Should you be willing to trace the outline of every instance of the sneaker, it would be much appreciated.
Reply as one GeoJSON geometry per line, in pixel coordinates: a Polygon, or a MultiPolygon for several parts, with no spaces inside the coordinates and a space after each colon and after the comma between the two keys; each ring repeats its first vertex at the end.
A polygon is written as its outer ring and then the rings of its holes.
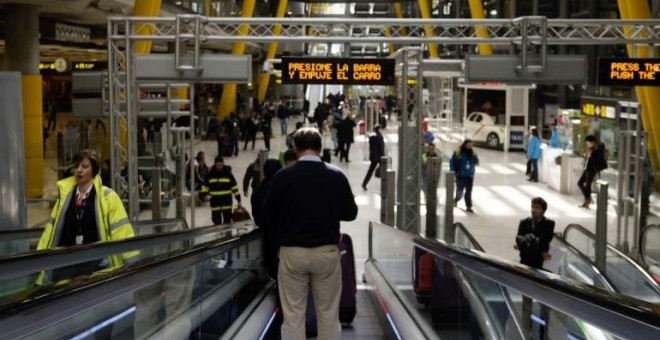
{"type": "Polygon", "coordinates": [[[470,213],[474,213],[474,212],[471,207],[468,207],[466,210],[466,212],[470,213]]]}

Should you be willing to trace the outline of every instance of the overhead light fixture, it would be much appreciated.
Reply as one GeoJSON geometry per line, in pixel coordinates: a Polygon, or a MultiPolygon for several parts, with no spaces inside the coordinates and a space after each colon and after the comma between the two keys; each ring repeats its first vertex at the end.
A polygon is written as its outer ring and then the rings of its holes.
{"type": "Polygon", "coordinates": [[[492,16],[496,16],[498,15],[498,11],[495,9],[494,9],[490,11],[490,15],[492,16]]]}

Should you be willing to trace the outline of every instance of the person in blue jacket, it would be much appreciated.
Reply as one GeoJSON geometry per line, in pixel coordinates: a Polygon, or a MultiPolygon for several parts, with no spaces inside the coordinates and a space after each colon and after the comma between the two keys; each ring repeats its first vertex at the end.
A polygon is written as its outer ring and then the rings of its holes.
{"type": "Polygon", "coordinates": [[[465,200],[467,212],[473,212],[472,207],[472,200],[471,195],[475,172],[475,167],[479,164],[479,160],[473,148],[473,142],[469,139],[465,139],[461,145],[453,154],[450,163],[450,168],[456,175],[456,188],[455,207],[463,196],[463,192],[465,192],[465,200]]]}
{"type": "Polygon", "coordinates": [[[549,140],[548,141],[548,146],[551,148],[560,148],[561,146],[559,140],[556,122],[552,122],[554,123],[550,124],[551,136],[549,140]]]}
{"type": "Polygon", "coordinates": [[[538,182],[538,161],[541,157],[541,141],[539,137],[539,133],[537,128],[533,127],[530,131],[530,137],[528,142],[527,151],[527,157],[530,163],[531,171],[530,176],[528,180],[532,182],[538,182]]]}

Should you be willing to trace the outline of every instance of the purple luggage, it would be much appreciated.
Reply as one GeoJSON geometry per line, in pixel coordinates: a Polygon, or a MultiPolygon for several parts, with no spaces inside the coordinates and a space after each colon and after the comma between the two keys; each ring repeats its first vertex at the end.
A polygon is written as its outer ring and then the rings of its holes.
{"type": "Polygon", "coordinates": [[[356,296],[357,290],[355,268],[355,263],[352,240],[350,236],[346,234],[341,234],[340,238],[339,249],[341,256],[342,278],[342,291],[340,300],[339,319],[342,324],[351,324],[356,314],[356,296]]]}

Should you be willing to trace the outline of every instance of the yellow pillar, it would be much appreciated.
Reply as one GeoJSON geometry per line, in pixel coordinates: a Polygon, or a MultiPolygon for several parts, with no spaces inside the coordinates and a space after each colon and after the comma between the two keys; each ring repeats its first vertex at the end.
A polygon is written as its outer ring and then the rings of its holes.
{"type": "MultiPolygon", "coordinates": [[[[392,31],[391,28],[392,27],[386,26],[384,30],[384,33],[386,37],[390,37],[392,36],[391,31],[392,31]]],[[[388,50],[390,54],[393,54],[395,51],[395,47],[393,43],[389,43],[388,46],[388,50]]]]}
{"type": "MultiPolygon", "coordinates": [[[[420,11],[421,18],[426,19],[430,19],[430,10],[428,0],[418,0],[418,3],[420,11]]],[[[430,57],[433,58],[439,58],[438,50],[436,44],[432,43],[433,44],[428,44],[430,57]]],[[[425,33],[427,37],[433,37],[434,35],[433,27],[430,25],[425,25],[424,30],[425,28],[425,33]]]]}
{"type": "Polygon", "coordinates": [[[211,12],[212,8],[212,0],[204,0],[205,11],[205,15],[210,17],[211,16],[212,16],[211,12]]]}
{"type": "Polygon", "coordinates": [[[41,75],[22,75],[22,95],[24,126],[24,134],[26,194],[29,197],[41,197],[43,194],[43,170],[44,170],[42,129],[43,125],[42,106],[42,79],[41,75]]]}
{"type": "MultiPolygon", "coordinates": [[[[648,151],[652,167],[656,172],[660,167],[660,156],[658,153],[658,145],[660,142],[660,134],[658,118],[654,115],[652,115],[651,110],[660,106],[660,89],[653,87],[647,87],[637,86],[635,89],[637,95],[638,101],[642,107],[641,118],[644,129],[647,133],[648,137],[648,151]]],[[[647,2],[636,0],[618,0],[618,4],[622,19],[651,19],[650,10],[647,2]]],[[[633,57],[633,53],[637,58],[649,58],[649,51],[648,47],[638,47],[634,53],[631,44],[627,44],[627,49],[629,56],[633,57]]],[[[656,178],[656,189],[660,189],[660,178],[656,178]]],[[[627,27],[625,33],[630,34],[631,28],[627,27]]]]}
{"type": "MultiPolygon", "coordinates": [[[[135,0],[135,4],[133,10],[133,16],[140,17],[153,17],[159,15],[161,7],[161,0],[135,0]]],[[[152,45],[152,41],[137,41],[134,45],[134,52],[138,54],[146,54],[150,53],[152,45]]],[[[154,33],[154,27],[150,24],[143,24],[135,26],[135,34],[149,35],[154,33]]]]}
{"type": "MultiPolygon", "coordinates": [[[[469,6],[471,14],[472,19],[485,19],[483,4],[482,0],[469,0],[469,6]]],[[[478,44],[479,50],[480,55],[492,55],[492,48],[490,44],[482,43],[478,44]]],[[[487,28],[482,26],[476,26],[475,29],[477,37],[482,38],[488,38],[489,34],[487,28]]]]}
{"type": "MultiPolygon", "coordinates": [[[[403,18],[403,11],[402,4],[399,2],[395,2],[394,5],[395,14],[396,18],[403,18]]],[[[400,30],[400,34],[398,35],[405,36],[407,35],[407,31],[406,27],[400,27],[399,30],[400,30]]]]}
{"type": "MultiPolygon", "coordinates": [[[[263,103],[266,95],[269,84],[270,74],[269,72],[261,72],[258,87],[258,94],[257,98],[259,103],[263,103]]],[[[280,18],[284,17],[285,12],[288,5],[288,0],[279,0],[278,7],[276,12],[275,17],[280,18]]],[[[270,42],[268,46],[266,57],[267,60],[275,57],[277,51],[278,43],[274,42],[270,42]]],[[[281,34],[281,26],[277,24],[273,31],[273,35],[277,35],[281,34]]]]}
{"type": "MultiPolygon", "coordinates": [[[[219,118],[221,119],[225,117],[236,108],[236,99],[237,83],[230,83],[228,84],[224,84],[221,99],[219,105],[216,111],[219,118]]],[[[243,0],[243,3],[241,11],[241,17],[246,18],[252,17],[253,15],[256,0],[243,0]]],[[[232,53],[234,55],[242,55],[245,50],[245,42],[237,42],[233,44],[232,53]]],[[[239,28],[239,35],[247,35],[249,27],[246,25],[241,25],[239,28]]]]}

